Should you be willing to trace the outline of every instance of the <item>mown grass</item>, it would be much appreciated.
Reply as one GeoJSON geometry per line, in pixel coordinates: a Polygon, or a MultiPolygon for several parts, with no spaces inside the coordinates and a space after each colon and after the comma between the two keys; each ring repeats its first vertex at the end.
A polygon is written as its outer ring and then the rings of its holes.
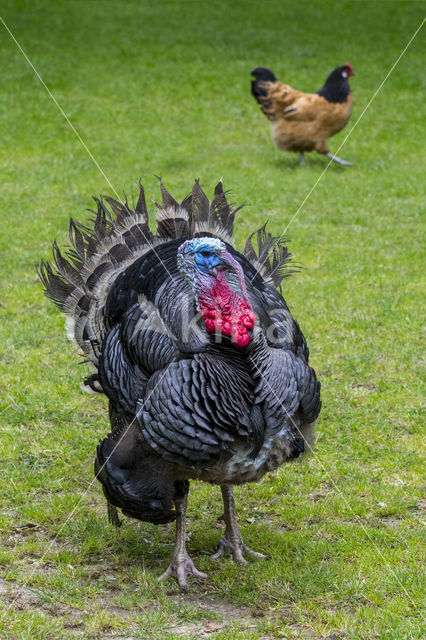
{"type": "MultiPolygon", "coordinates": [[[[190,550],[210,579],[202,583],[193,580],[190,596],[181,596],[175,583],[158,584],[156,578],[167,564],[173,545],[173,525],[157,528],[127,520],[118,532],[107,523],[100,486],[93,481],[92,462],[97,441],[107,430],[105,401],[82,394],[78,388],[85,371],[65,336],[62,316],[43,298],[33,264],[49,256],[52,239],[65,243],[68,217],[85,220],[91,194],[135,193],[141,174],[149,193],[158,198],[158,173],[172,192],[182,199],[198,176],[210,192],[220,175],[238,202],[248,203],[238,218],[236,241],[240,248],[248,234],[268,219],[273,232],[282,232],[326,167],[325,159],[310,154],[306,168],[299,168],[296,156],[280,154],[270,142],[267,124],[248,92],[249,70],[260,65],[270,66],[280,78],[302,90],[316,90],[333,67],[348,60],[355,68],[353,125],[424,16],[424,2],[175,2],[21,2],[4,2],[2,16],[109,178],[109,185],[58,110],[3,27],[1,44],[2,89],[0,95],[2,198],[0,329],[1,445],[1,584],[0,637],[9,639],[106,638],[288,638],[413,639],[422,637],[421,525],[423,521],[420,339],[422,287],[421,267],[425,109],[420,90],[424,87],[424,29],[416,38],[338,155],[355,163],[352,168],[329,167],[288,229],[296,259],[308,268],[285,283],[284,293],[310,344],[312,362],[323,384],[323,401],[315,455],[235,492],[246,543],[272,557],[240,568],[227,559],[212,565],[208,559],[221,533],[219,489],[193,483],[190,499],[190,550]]],[[[334,152],[349,128],[330,141],[334,152]]]]}

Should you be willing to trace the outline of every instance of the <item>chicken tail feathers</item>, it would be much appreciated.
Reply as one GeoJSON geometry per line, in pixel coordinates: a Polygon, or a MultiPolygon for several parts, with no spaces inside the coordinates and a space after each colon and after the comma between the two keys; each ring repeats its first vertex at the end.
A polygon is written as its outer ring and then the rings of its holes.
{"type": "Polygon", "coordinates": [[[259,104],[266,117],[271,120],[275,120],[276,116],[274,112],[272,101],[268,97],[269,90],[268,89],[268,83],[275,82],[278,80],[273,73],[268,68],[258,67],[251,71],[251,75],[254,79],[251,83],[251,92],[253,96],[259,104]]]}
{"type": "Polygon", "coordinates": [[[251,71],[251,75],[254,79],[251,84],[253,96],[257,99],[263,96],[264,98],[267,94],[267,90],[261,83],[268,82],[274,82],[278,81],[272,71],[267,68],[262,67],[258,67],[251,71]]]}

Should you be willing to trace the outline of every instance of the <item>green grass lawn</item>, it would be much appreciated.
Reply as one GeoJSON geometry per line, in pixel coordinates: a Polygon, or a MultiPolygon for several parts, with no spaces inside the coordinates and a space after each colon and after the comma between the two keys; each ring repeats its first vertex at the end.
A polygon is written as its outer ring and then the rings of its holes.
{"type": "Polygon", "coordinates": [[[422,574],[421,529],[426,520],[422,478],[422,442],[420,362],[422,214],[424,210],[424,26],[338,154],[355,166],[331,166],[316,185],[328,161],[311,153],[301,168],[296,155],[280,153],[271,143],[267,122],[249,93],[249,70],[268,65],[280,79],[303,91],[316,91],[333,68],[349,60],[353,67],[354,112],[348,128],[330,141],[331,152],[336,151],[426,14],[424,2],[350,2],[271,0],[264,2],[110,0],[53,2],[8,0],[1,6],[4,19],[103,170],[103,176],[2,25],[0,111],[1,204],[0,383],[1,398],[0,491],[0,639],[5,640],[212,638],[216,640],[290,638],[341,640],[422,638],[422,574]],[[155,579],[167,567],[173,546],[174,525],[159,527],[126,519],[120,531],[107,524],[104,498],[91,470],[95,446],[108,429],[105,399],[86,396],[78,387],[86,371],[66,337],[61,314],[43,297],[33,264],[50,256],[51,240],[66,244],[69,216],[85,221],[92,194],[134,194],[141,175],[149,194],[160,197],[156,173],[175,196],[183,199],[198,176],[209,195],[220,176],[236,201],[247,205],[238,215],[236,242],[241,249],[248,234],[269,219],[270,231],[280,233],[303,204],[287,231],[295,259],[307,268],[284,283],[284,295],[307,338],[313,363],[324,388],[315,454],[235,492],[243,534],[250,546],[271,555],[270,561],[251,562],[242,568],[227,559],[210,563],[222,526],[215,521],[221,512],[220,489],[193,482],[189,508],[190,551],[209,578],[202,582],[193,579],[189,595],[182,596],[173,580],[160,584],[155,579]]]}

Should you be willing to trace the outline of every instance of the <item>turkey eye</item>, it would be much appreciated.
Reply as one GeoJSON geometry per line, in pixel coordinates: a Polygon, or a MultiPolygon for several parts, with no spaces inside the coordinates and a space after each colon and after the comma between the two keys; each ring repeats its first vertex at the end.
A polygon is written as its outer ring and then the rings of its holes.
{"type": "Polygon", "coordinates": [[[203,257],[209,257],[211,256],[211,252],[209,251],[202,251],[200,252],[203,257]]]}

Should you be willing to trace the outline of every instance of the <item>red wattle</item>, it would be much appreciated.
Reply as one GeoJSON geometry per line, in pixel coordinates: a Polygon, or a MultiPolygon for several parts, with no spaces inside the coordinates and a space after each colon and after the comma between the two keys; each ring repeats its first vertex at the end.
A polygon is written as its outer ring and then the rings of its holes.
{"type": "Polygon", "coordinates": [[[231,290],[225,278],[217,279],[212,288],[208,291],[200,293],[198,300],[201,313],[204,320],[206,329],[208,333],[219,333],[231,337],[231,340],[239,347],[246,347],[251,339],[248,330],[252,329],[257,319],[249,303],[240,298],[235,291],[231,290]]]}

